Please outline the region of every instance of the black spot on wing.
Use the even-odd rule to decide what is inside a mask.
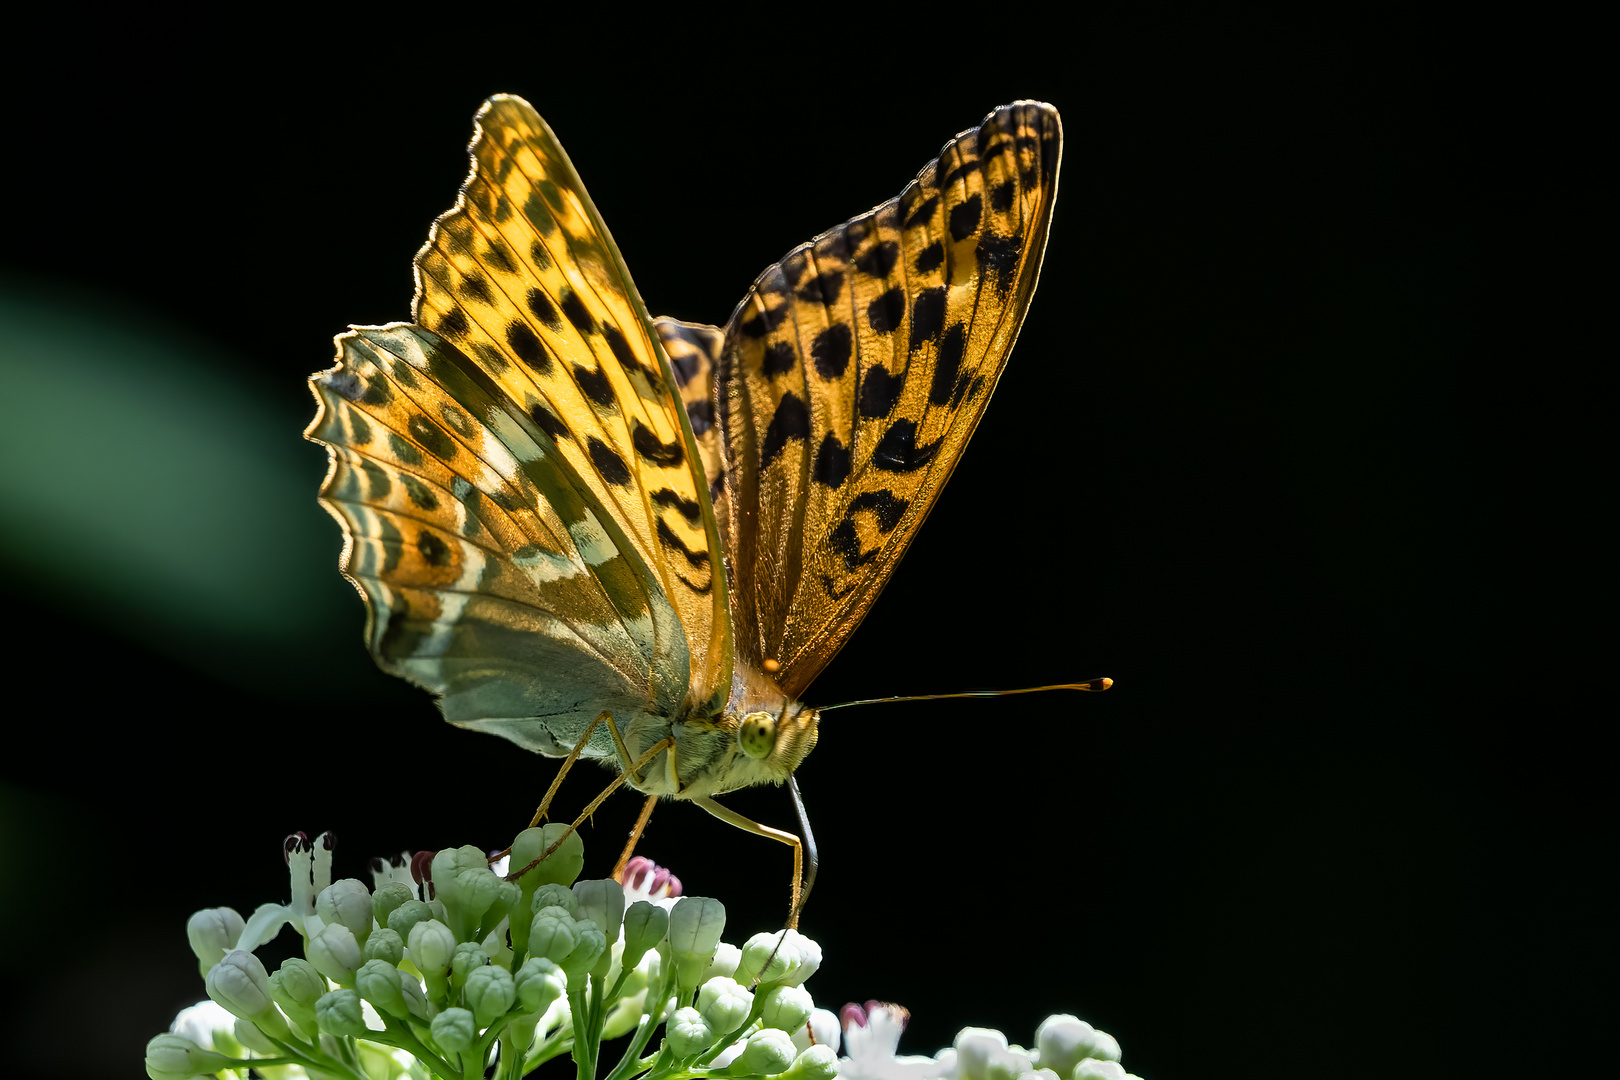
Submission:
[[[836,552],[843,556],[846,569],[851,571],[875,559],[880,549],[876,548],[865,552],[861,551],[859,536],[854,521],[846,516],[828,536],[829,546]],[[829,592],[836,596],[832,583],[829,578],[826,583]]]
[[[437,508],[439,504],[439,500],[430,488],[415,477],[407,475],[402,477],[407,495],[412,504],[425,511],[431,511]]]
[[[514,274],[518,272],[514,262],[504,245],[494,240],[490,240],[483,254],[482,259],[485,263],[507,274]]]
[[[909,229],[925,223],[931,219],[940,201],[940,195],[937,193],[925,199],[915,207],[907,218],[904,227]]]
[[[1005,295],[1013,283],[1019,261],[1023,240],[1022,235],[1004,236],[994,233],[986,233],[978,240],[975,255],[981,274],[990,279],[999,295]]]
[[[940,345],[930,390],[930,402],[936,405],[943,405],[951,401],[958,388],[958,378],[960,363],[965,352],[966,340],[966,329],[964,323],[958,322],[951,326]]]
[[[622,457],[612,448],[595,436],[591,436],[588,440],[587,447],[589,456],[599,473],[607,483],[618,486],[628,485],[631,475],[630,471]]]
[[[916,269],[921,274],[930,274],[944,262],[944,249],[941,242],[936,241],[918,254],[916,261]]]
[[[431,453],[442,460],[448,461],[454,459],[457,453],[457,445],[444,431],[422,416],[414,415],[408,419],[407,428],[412,438]]]
[[[447,312],[439,319],[435,328],[441,335],[448,337],[462,337],[466,335],[469,329],[469,324],[465,313],[459,308],[453,308]]]
[[[794,394],[788,393],[780,401],[768,426],[762,448],[759,468],[762,472],[785,448],[790,439],[807,439],[810,432],[809,414],[805,403]]]
[[[902,321],[905,308],[905,295],[902,287],[896,286],[873,300],[868,305],[867,313],[869,324],[874,331],[881,333],[892,332]]]
[[[832,432],[827,432],[819,448],[814,467],[813,479],[835,490],[847,479],[851,470],[851,453]]]
[[[548,270],[551,266],[553,261],[546,246],[537,238],[531,243],[530,250],[531,259],[537,270],[542,271]]]
[[[536,402],[529,410],[530,417],[540,429],[554,440],[572,436],[563,421],[542,404]]]
[[[677,439],[670,443],[664,443],[638,419],[633,424],[632,444],[642,459],[658,467],[669,467],[681,464],[684,460],[684,448],[681,440]]]
[[[879,364],[864,372],[861,379],[861,389],[858,405],[859,415],[865,419],[876,419],[888,416],[893,409],[903,387],[904,375],[898,376],[891,375],[883,365]]]
[[[414,445],[393,432],[389,432],[387,439],[391,452],[402,463],[408,466],[419,466],[423,459]]]
[[[893,241],[883,241],[873,246],[856,260],[856,266],[864,273],[875,278],[884,279],[891,273],[900,253],[899,243]]]
[[[783,276],[790,286],[796,286],[808,268],[808,254],[804,251],[798,251],[788,256],[780,265],[780,271]]]
[[[1016,192],[1015,185],[1010,181],[1004,181],[994,186],[991,191],[991,207],[998,212],[1005,212],[1011,209]]]
[[[713,428],[714,424],[714,412],[712,402],[707,399],[689,403],[686,408],[694,436],[700,436]]]
[[[707,551],[695,551],[687,547],[661,517],[657,522],[656,532],[659,539],[665,546],[673,549],[681,554],[694,567],[704,567],[710,564]]]
[[[851,501],[846,516],[851,517],[859,511],[870,510],[874,512],[881,532],[887,534],[899,524],[909,504],[907,500],[896,497],[892,492],[886,489],[862,492]]]
[[[694,500],[685,498],[671,488],[663,488],[654,492],[651,497],[652,502],[661,508],[677,510],[688,520],[694,523],[699,522],[701,515],[701,506]]]
[[[524,204],[523,214],[543,237],[549,237],[557,227],[551,211],[541,197],[541,192],[537,190],[531,194]]]
[[[559,305],[565,317],[581,334],[592,334],[596,329],[594,321],[579,295],[570,288],[565,288],[562,292]]]
[[[617,326],[605,323],[600,330],[614,357],[626,371],[645,370],[627,340]]]
[[[424,529],[419,535],[417,546],[419,552],[426,563],[431,566],[442,567],[450,565],[452,558],[450,546],[438,536]]]
[[[461,282],[459,291],[462,296],[476,299],[486,304],[492,303],[490,290],[487,283],[481,275],[475,273],[465,275]]]
[[[797,350],[793,343],[788,341],[780,341],[767,346],[764,352],[762,363],[762,371],[768,378],[792,371],[797,362],[798,355]]]
[[[956,181],[965,177],[978,170],[981,165],[980,160],[970,159],[961,162],[946,175],[940,184],[940,188],[946,188]]]
[[[573,368],[574,375],[581,389],[590,400],[600,407],[607,408],[613,407],[616,402],[610,381],[605,373],[599,369],[589,368],[576,364]]]
[[[563,327],[562,321],[555,306],[545,292],[536,288],[532,288],[527,291],[526,300],[529,310],[545,325],[554,332],[561,332]]]
[[[909,348],[915,352],[923,342],[936,339],[943,327],[946,308],[946,287],[942,285],[925,290],[918,295],[913,305],[911,335]]]
[[[552,365],[551,357],[537,336],[527,323],[514,320],[507,325],[506,330],[507,343],[519,358],[542,375],[549,373]]]
[[[895,472],[910,472],[926,466],[931,462],[941,446],[942,439],[921,445],[916,444],[917,423],[909,419],[901,419],[894,422],[883,436],[873,454],[872,465],[881,470]]]
[[[843,375],[848,365],[852,349],[852,334],[850,326],[843,323],[833,323],[819,333],[812,344],[811,353],[817,372],[825,379],[835,379]]]
[[[682,354],[670,353],[669,357],[677,388],[684,388],[696,375],[702,360],[698,355],[690,353]]]
[[[797,291],[799,298],[807,302],[819,303],[829,307],[836,303],[842,288],[844,273],[838,269],[818,274]]]
[[[751,318],[742,323],[741,330],[750,337],[762,338],[786,320],[790,313],[787,304],[774,308],[762,308]]]
[[[949,229],[954,240],[961,241],[971,235],[978,227],[982,214],[982,200],[980,194],[976,192],[961,203],[951,208],[949,216]]]

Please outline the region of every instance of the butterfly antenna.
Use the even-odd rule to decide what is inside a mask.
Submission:
[[[890,697],[852,701],[819,707],[820,712],[852,706],[883,703],[936,700],[956,698],[980,698],[1059,690],[1073,690],[1099,692],[1109,689],[1113,684],[1112,678],[1103,677],[1081,682],[1005,690],[972,691],[937,694]]]

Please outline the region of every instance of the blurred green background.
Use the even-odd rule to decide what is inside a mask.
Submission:
[[[24,29],[39,51],[5,75],[7,241],[0,248],[0,533],[10,675],[0,803],[0,919],[13,928],[7,1010],[25,1076],[134,1076],[142,1043],[203,992],[182,933],[192,909],[283,899],[282,835],[336,829],[339,874],[362,876],[369,855],[466,843],[500,847],[527,819],[554,766],[440,722],[427,697],[375,671],[361,643],[362,605],[337,573],[338,529],[314,502],[325,455],[299,437],[314,408],[304,385],[345,325],[408,318],[411,257],[463,178],[473,111],[497,90],[528,96],[568,148],[653,312],[722,324],[756,273],[795,244],[896,193],[949,136],[1019,96],[1055,102],[1066,124],[1063,178],[1041,286],[994,405],[900,572],[810,696],[813,702],[1114,676],[1111,694],[898,706],[833,714],[801,776],[825,861],[805,928],[829,953],[811,988],[819,1004],[889,998],[913,1009],[906,1050],[931,1053],[969,1022],[1027,1041],[1046,1012],[1073,1011],[1119,1036],[1128,1068],[1146,1077],[1365,1076],[1371,1059],[1442,1076],[1501,1040],[1526,982],[1505,973],[1562,956],[1597,967],[1581,922],[1580,838],[1535,816],[1594,814],[1597,786],[1542,787],[1570,744],[1521,738],[1495,682],[1518,674],[1515,557],[1501,528],[1501,415],[1485,395],[1499,338],[1484,269],[1501,238],[1501,149],[1489,134],[1514,83],[1461,40],[1384,29],[1085,15],[1071,38],[1028,9],[998,10],[996,27],[863,8],[862,21],[765,11],[740,26],[686,21],[560,24],[547,11],[449,13],[467,25],[271,24],[237,35],[158,13]],[[732,909],[731,941],[775,924],[786,901],[787,854],[682,806],[666,806],[641,849]],[[607,805],[585,842],[604,873],[638,805]],[[790,825],[785,794],[768,789],[733,800],[757,820]],[[583,804],[604,774],[565,786],[564,803]]]

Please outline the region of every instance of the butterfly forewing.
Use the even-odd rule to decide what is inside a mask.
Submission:
[[[980,126],[956,136],[901,195],[802,246],[762,274],[729,321],[718,363],[716,403],[723,455],[728,548],[732,558],[734,622],[741,651],[755,662],[776,661],[781,689],[796,698],[852,632],[889,576],[963,451],[1007,359],[1034,290],[1057,184],[1062,137],[1056,110],[1041,103],[1021,102],[993,111]]]
[[[673,632],[684,640],[659,640],[659,655],[690,654],[689,703],[718,705],[729,691],[731,654],[725,578],[703,468],[691,440],[687,416],[649,320],[606,228],[552,132],[526,102],[502,95],[484,105],[471,149],[473,168],[455,208],[440,218],[417,260],[416,321],[448,341],[490,379],[500,396],[542,433],[582,485],[580,494],[621,532],[629,551],[654,577],[680,619]]]

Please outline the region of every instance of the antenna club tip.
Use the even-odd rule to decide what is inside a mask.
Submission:
[[[1089,688],[1094,691],[1105,691],[1109,689],[1113,686],[1114,682],[1111,678],[1103,677],[1091,681]]]

